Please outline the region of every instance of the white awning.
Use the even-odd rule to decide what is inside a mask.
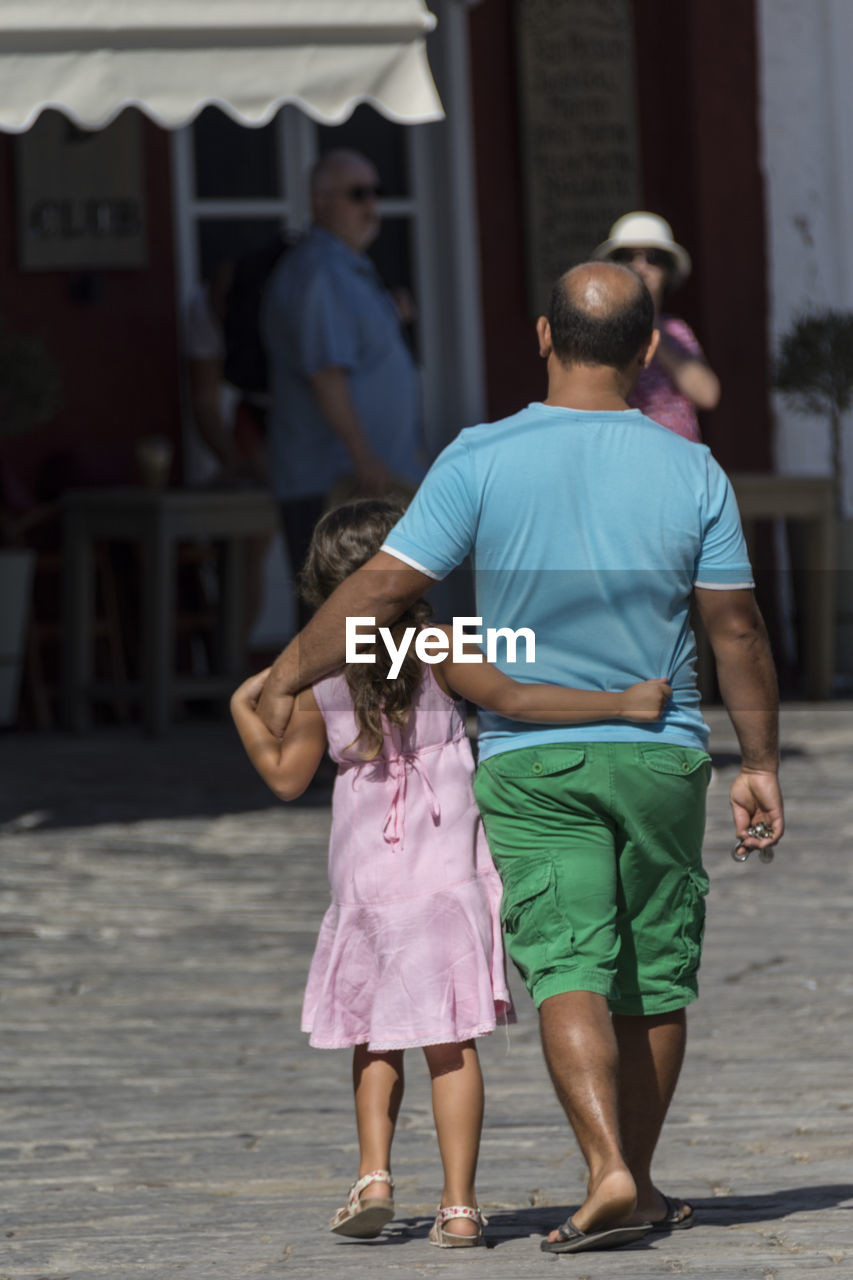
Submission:
[[[283,103],[295,103],[316,119],[331,123],[344,121],[359,102],[368,102],[394,121],[412,123],[440,119],[443,113],[426,59],[425,38],[436,22],[422,0],[2,0],[0,7],[0,130],[25,131],[46,107],[58,109],[83,128],[104,126],[126,106],[137,106],[162,126],[183,126],[208,104],[215,104],[243,124],[266,124]]]

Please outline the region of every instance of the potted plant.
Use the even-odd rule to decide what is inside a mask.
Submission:
[[[845,520],[844,495],[844,458],[841,417],[853,401],[853,312],[827,309],[800,315],[781,339],[773,368],[773,386],[791,400],[794,409],[824,417],[829,430],[836,513],[838,520],[838,547],[837,606],[839,629],[837,650],[840,668],[847,675],[853,675],[853,520]]]
[[[12,724],[16,716],[21,667],[28,621],[35,552],[21,545],[20,535],[5,505],[5,489],[0,458],[0,598],[4,602],[0,614],[0,726]],[[0,324],[0,440],[23,433],[52,415],[58,403],[58,374],[41,339],[11,333],[4,325]]]
[[[773,370],[774,387],[790,398],[795,409],[824,416],[829,424],[837,512],[839,519],[843,518],[843,498],[842,415],[850,406],[853,395],[853,313],[829,310],[801,315],[795,320],[791,329],[782,337]]]

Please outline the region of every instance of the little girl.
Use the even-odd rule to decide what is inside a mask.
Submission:
[[[433,1114],[444,1174],[444,1193],[428,1239],[435,1245],[462,1247],[480,1244],[485,1221],[477,1205],[474,1183],[483,1115],[483,1085],[475,1041],[512,1013],[504,969],[499,909],[501,887],[488,850],[472,791],[473,762],[460,696],[515,719],[566,723],[617,718],[649,722],[659,717],[672,690],[664,680],[642,682],[621,693],[580,691],[554,686],[517,683],[486,662],[422,664],[411,646],[398,677],[389,680],[390,657],[378,644],[374,663],[352,664],[296,696],[282,740],[272,736],[255,710],[267,672],[251,677],[232,695],[232,714],[249,758],[273,791],[285,801],[303,794],[328,749],[338,768],[333,795],[329,863],[332,903],[322,923],[304,998],[302,1025],[316,1048],[354,1048],[353,1075],[360,1160],[358,1178],[329,1226],[334,1233],[361,1238],[376,1237],[394,1215],[390,1151],[403,1091],[403,1051],[423,1047],[432,1083]],[[350,574],[376,553],[403,510],[389,501],[366,500],[329,511],[316,527],[302,578],[303,595],[314,609]],[[419,600],[391,629],[397,647],[406,626],[420,626],[430,610]]]

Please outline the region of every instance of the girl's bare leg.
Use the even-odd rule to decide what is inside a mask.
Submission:
[[[441,1200],[441,1207],[453,1205],[477,1207],[475,1180],[483,1118],[484,1098],[483,1082],[477,1051],[473,1040],[459,1044],[447,1044],[424,1047],[424,1051],[432,1082],[433,1113],[445,1180]],[[478,1228],[475,1222],[464,1218],[452,1220],[445,1225],[445,1230],[461,1235],[476,1235]]]
[[[390,1170],[391,1146],[404,1088],[403,1054],[401,1050],[382,1053],[371,1053],[363,1043],[355,1048],[353,1058],[353,1083],[360,1158],[358,1178],[379,1169]],[[391,1190],[386,1182],[373,1182],[361,1193],[373,1199],[390,1198]]]

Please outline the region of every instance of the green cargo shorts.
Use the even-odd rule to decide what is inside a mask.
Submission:
[[[473,785],[491,850],[503,883],[502,915],[508,951],[538,1007],[549,996],[579,990],[606,995],[614,1013],[653,1015],[680,1009],[698,996],[697,975],[700,961],[708,880],[700,860],[711,758],[700,750],[665,744],[595,742],[519,749],[493,756],[479,766]]]

